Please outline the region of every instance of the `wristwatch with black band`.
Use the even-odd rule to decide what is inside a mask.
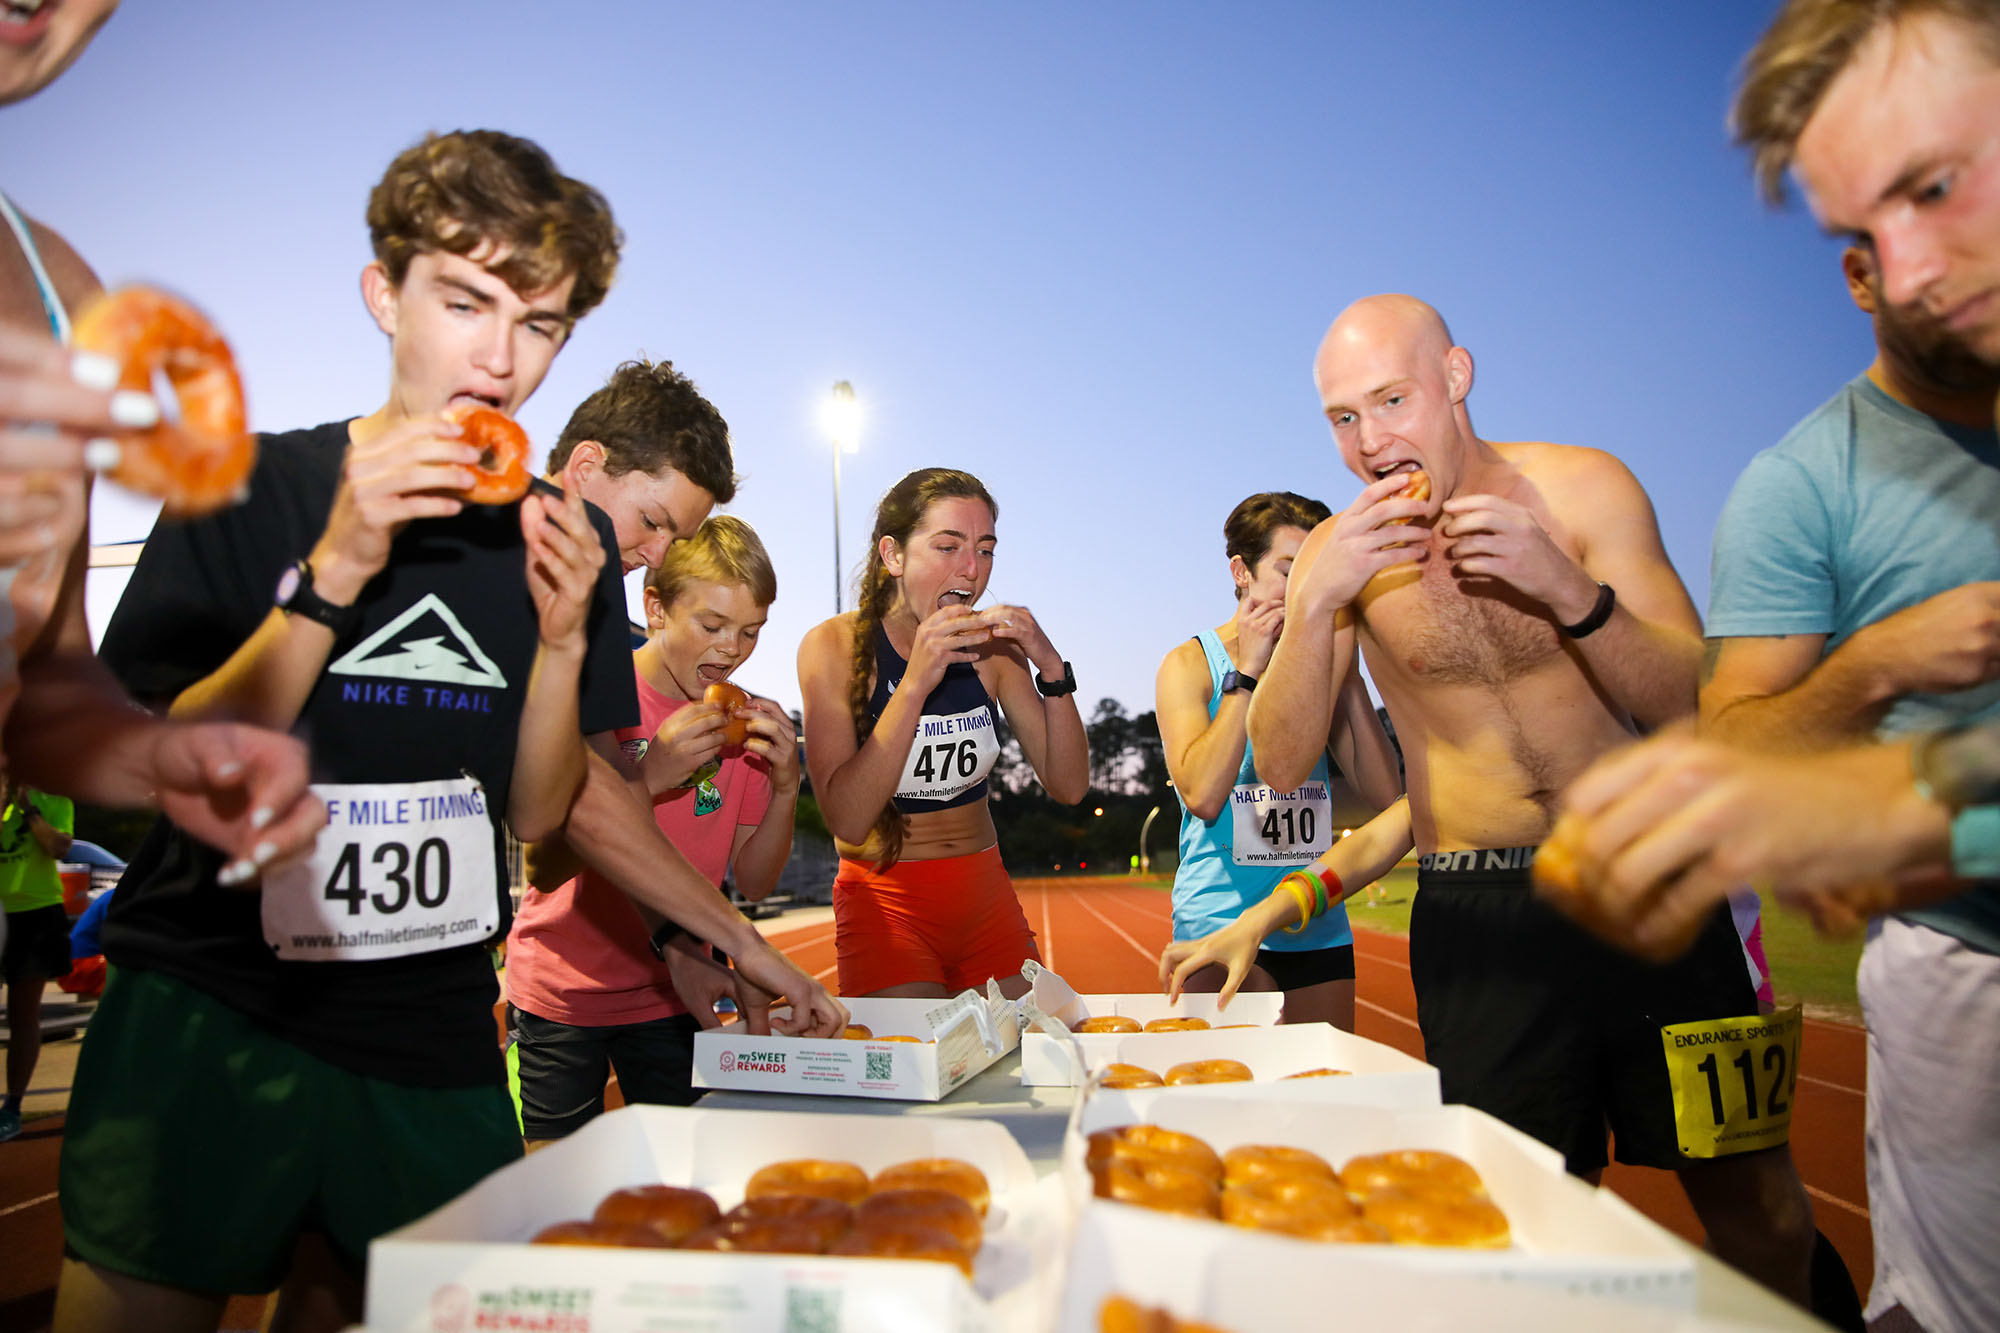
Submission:
[[[1045,680],[1037,669],[1035,676],[1035,686],[1043,697],[1056,697],[1073,694],[1078,689],[1073,666],[1066,659],[1063,663],[1064,673],[1062,677],[1054,681]]]
[[[314,586],[313,572],[309,560],[302,558],[286,568],[277,585],[274,597],[276,607],[286,613],[300,615],[328,627],[338,637],[349,631],[359,621],[360,611],[356,605],[341,606],[331,603],[318,595]]]
[[[1220,693],[1226,696],[1235,691],[1240,690],[1247,694],[1253,692],[1259,682],[1254,676],[1232,669],[1222,676]]]

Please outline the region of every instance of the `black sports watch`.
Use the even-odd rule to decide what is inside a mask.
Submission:
[[[651,933],[648,942],[651,951],[657,960],[664,962],[667,948],[678,937],[686,933],[684,929],[672,921],[663,919],[659,926]]]
[[[1233,669],[1224,674],[1221,683],[1221,694],[1226,695],[1239,689],[1246,693],[1253,693],[1258,683],[1257,678]]]
[[[1072,664],[1065,659],[1064,664],[1064,674],[1060,679],[1053,681],[1045,680],[1038,670],[1035,676],[1035,686],[1043,697],[1056,697],[1073,694],[1078,687]]]
[[[286,568],[277,584],[274,599],[277,608],[289,614],[302,615],[329,628],[338,637],[345,634],[358,622],[360,614],[358,605],[340,606],[329,602],[317,594],[314,588],[313,572],[308,559],[301,559]]]

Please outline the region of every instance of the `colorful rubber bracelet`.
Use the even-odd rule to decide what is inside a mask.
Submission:
[[[1295,925],[1284,926],[1285,933],[1297,934],[1302,933],[1313,916],[1311,898],[1300,876],[1290,874],[1280,881],[1280,886],[1292,894],[1300,909],[1300,921]]]
[[[1341,903],[1347,895],[1343,882],[1340,876],[1329,867],[1313,872],[1323,888],[1323,911]]]

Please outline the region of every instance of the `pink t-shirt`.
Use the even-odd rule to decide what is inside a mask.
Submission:
[[[506,990],[513,1005],[546,1019],[578,1026],[600,1026],[641,1022],[687,1012],[672,987],[667,968],[650,954],[647,927],[623,892],[588,870],[553,892],[527,891],[509,937]],[[693,788],[670,792],[654,799],[654,820],[672,843],[710,882],[719,884],[726,871],[738,828],[760,823],[769,807],[771,790],[766,763],[755,755],[727,753],[714,777]],[[654,735],[663,721],[687,703],[662,695],[641,676],[636,680],[642,723],[614,733],[629,753]]]

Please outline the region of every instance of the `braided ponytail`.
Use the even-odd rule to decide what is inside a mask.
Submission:
[[[881,539],[888,536],[901,547],[915,531],[933,502],[943,499],[963,498],[983,501],[997,518],[997,506],[981,482],[969,473],[946,469],[921,469],[904,476],[880,501],[859,589],[850,658],[849,700],[857,746],[866,742],[875,727],[868,710],[875,687],[875,639],[896,595],[898,581],[888,572],[881,555]],[[879,840],[883,852],[875,868],[884,872],[899,860],[907,822],[891,798],[871,829],[870,840]]]

